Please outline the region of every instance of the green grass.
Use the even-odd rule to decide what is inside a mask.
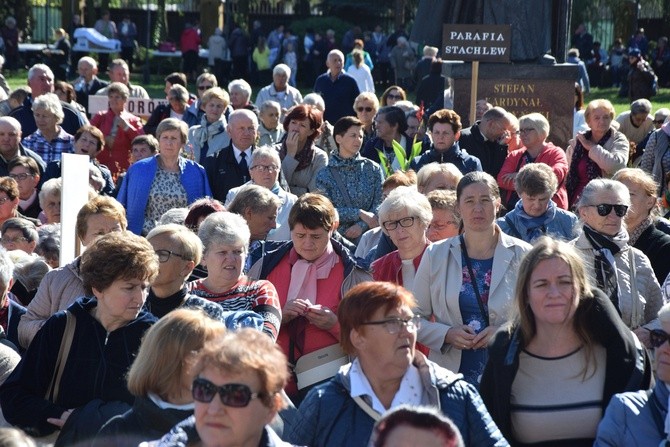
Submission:
[[[589,94],[585,95],[585,103],[595,99],[608,99],[614,106],[617,115],[625,111],[629,110],[630,103],[628,99],[619,97],[617,88],[605,88],[607,89],[593,88]],[[658,94],[651,98],[652,106],[652,112],[662,108],[670,108],[670,89],[660,89]]]

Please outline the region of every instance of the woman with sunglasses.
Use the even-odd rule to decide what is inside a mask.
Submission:
[[[543,445],[580,447],[593,445],[598,424],[611,397],[616,393],[646,389],[650,386],[652,371],[646,351],[618,316],[615,308],[604,293],[590,284],[587,270],[577,250],[565,242],[543,236],[523,259],[518,270],[513,300],[513,322],[496,333],[488,349],[489,357],[481,382],[481,395],[494,420],[511,445]],[[630,445],[657,445],[653,444],[625,444]]]
[[[505,234],[494,221],[501,205],[498,186],[493,177],[486,173],[477,171],[466,174],[458,183],[456,208],[462,219],[463,234],[433,244],[426,249],[416,273],[413,291],[418,303],[416,312],[423,317],[422,326],[418,333],[418,341],[430,349],[428,358],[441,366],[463,374],[468,382],[478,385],[486,360],[486,346],[498,327],[507,321],[514,284],[513,280],[519,260],[531,248],[528,243]]]
[[[417,303],[411,293],[404,288],[388,282],[365,282],[354,287],[345,296],[338,309],[341,336],[340,345],[355,360],[341,368],[337,375],[328,382],[310,391],[300,407],[293,426],[286,438],[295,445],[324,446],[365,446],[371,437],[375,421],[380,419],[382,414],[400,405],[425,406],[436,408],[444,415],[452,419],[460,431],[466,446],[508,446],[493,422],[476,389],[454,373],[435,364],[415,349],[417,333],[422,320],[412,312]]]
[[[588,274],[596,280],[596,285],[608,296],[626,325],[632,329],[645,346],[649,347],[649,328],[654,324],[657,313],[663,303],[660,288],[649,260],[646,255],[629,244],[629,236],[624,225],[624,219],[631,205],[630,194],[625,185],[620,182],[608,179],[596,179],[589,182],[584,189],[577,205],[577,212],[583,224],[582,233],[578,238],[571,242],[579,252],[583,260]]]
[[[286,358],[279,347],[267,337],[251,329],[243,329],[234,333],[230,332],[205,344],[192,371],[196,377],[192,384],[192,397],[195,402],[193,416],[180,423],[156,444],[167,447],[193,445],[205,447],[231,447],[235,446],[264,447],[291,447],[288,443],[282,441],[269,425],[285,405],[281,392],[289,376]]]
[[[670,434],[666,433],[665,422],[668,416],[668,405],[670,393],[670,304],[665,304],[658,313],[658,318],[662,328],[650,331],[650,343],[654,350],[656,383],[652,393],[647,390],[633,391],[617,394],[611,399],[604,416],[598,427],[597,437],[593,447],[661,446],[665,446],[670,439]]]
[[[373,138],[376,134],[374,127],[374,119],[379,109],[379,101],[374,93],[367,92],[363,92],[355,99],[353,107],[357,118],[362,122],[364,135],[363,140],[362,147],[365,147],[366,143]]]
[[[380,98],[380,103],[381,107],[392,106],[397,102],[406,100],[407,98],[405,90],[401,87],[396,85],[392,85],[385,90]]]

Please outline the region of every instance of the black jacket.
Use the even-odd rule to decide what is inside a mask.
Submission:
[[[612,303],[604,293],[594,288],[595,299],[581,301],[577,311],[586,313],[591,324],[590,333],[595,342],[606,348],[606,372],[602,403],[603,413],[613,394],[650,388],[652,377],[652,371],[647,352],[622,321]],[[519,366],[519,355],[525,344],[519,327],[499,329],[488,349],[489,358],[484,370],[480,387],[480,393],[493,419],[511,445],[515,445],[510,412],[510,398],[512,385]]]
[[[32,110],[32,105],[33,101],[32,96],[28,95],[23,104],[10,112],[10,116],[18,120],[21,125],[23,139],[38,130]],[[64,113],[64,118],[60,126],[68,133],[72,135],[76,134],[77,130],[88,122],[87,118],[68,103],[61,101],[61,105]]]
[[[462,130],[459,142],[460,146],[468,152],[472,156],[476,157],[481,162],[482,170],[496,178],[501,169],[508,154],[508,146],[491,141],[487,141],[479,129],[480,121],[478,121],[472,126]]]
[[[231,143],[228,147],[224,148],[215,155],[206,158],[204,166],[214,198],[224,203],[229,190],[242,185],[251,179],[248,169],[244,170],[240,167],[235,157]],[[247,150],[247,165],[251,165],[251,153],[254,149],[253,145],[250,150]]]
[[[24,147],[20,142],[19,144],[17,156],[26,156],[33,159],[37,163],[39,170],[40,176],[43,176],[46,168],[46,164],[40,155],[33,151]],[[9,175],[8,164],[13,158],[8,160],[1,156],[0,157],[0,177],[4,177]],[[28,134],[23,133],[23,137]],[[43,183],[42,179],[39,183]]]
[[[412,160],[411,167],[416,173],[425,165],[433,162],[442,163],[453,163],[464,175],[470,172],[477,171],[482,171],[482,165],[478,158],[471,155],[465,150],[461,148],[458,140],[452,147],[444,151],[437,151],[432,144],[428,151]]]
[[[89,109],[89,96],[94,95],[98,91],[108,86],[109,84],[108,82],[101,80],[96,76],[94,76],[91,82],[91,86],[87,93],[83,88],[79,88],[79,86],[75,85],[76,102],[80,104],[85,108],[86,112],[90,114]]]
[[[651,224],[640,236],[633,246],[643,252],[649,259],[659,284],[663,284],[670,271],[670,236],[657,228]]]

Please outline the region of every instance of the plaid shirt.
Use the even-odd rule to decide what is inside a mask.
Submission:
[[[73,153],[74,137],[61,128],[59,133],[55,139],[51,141],[46,140],[39,129],[22,140],[24,147],[32,150],[42,157],[45,163],[61,160],[61,153]]]

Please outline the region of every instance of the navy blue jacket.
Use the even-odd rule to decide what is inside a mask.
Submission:
[[[22,105],[11,111],[9,115],[20,122],[22,129],[22,137],[24,138],[35,132],[37,128],[34,116],[32,110],[33,97],[29,95],[24,101]],[[71,105],[65,102],[61,101],[61,105],[64,113],[64,118],[60,126],[69,134],[74,135],[80,127],[88,123],[88,119],[84,116]]]
[[[469,154],[465,149],[461,149],[458,140],[452,147],[445,151],[437,151],[432,144],[429,151],[415,158],[410,165],[413,170],[417,172],[425,165],[433,162],[444,163],[453,163],[464,175],[470,172],[477,171],[482,171],[482,164],[478,158]]]
[[[326,107],[324,114],[324,119],[333,125],[341,118],[345,116],[354,115],[353,108],[354,101],[360,92],[357,84],[354,78],[343,72],[333,82],[328,71],[317,78],[314,85],[313,91],[320,94],[323,97]]]

